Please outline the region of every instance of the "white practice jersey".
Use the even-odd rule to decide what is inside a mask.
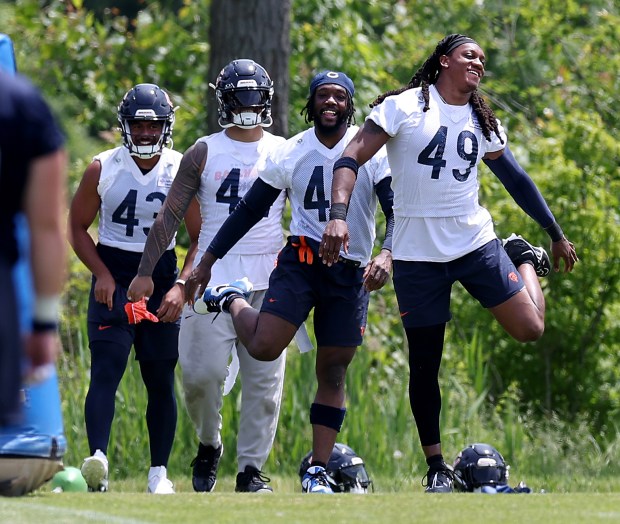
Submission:
[[[98,239],[101,244],[133,252],[143,252],[149,231],[167,195],[178,169],[183,154],[165,147],[157,164],[150,172],[144,175],[131,156],[127,148],[123,146],[99,153],[94,159],[101,163],[101,173],[97,190],[101,200],[99,216]],[[174,237],[168,249],[174,248],[175,241]]]
[[[458,106],[445,104],[433,84],[429,89],[429,109],[425,114],[421,88],[409,89],[398,95],[388,97],[372,110],[368,118],[377,124],[391,137],[386,146],[393,179],[395,227],[393,241],[393,259],[444,262],[458,258],[496,238],[491,217],[487,210],[479,205],[478,196],[479,187],[477,165],[485,154],[503,149],[507,141],[506,135],[500,123],[500,134],[504,143],[492,132],[490,142],[483,136],[481,127],[471,105]]]
[[[321,143],[316,136],[314,128],[309,129],[291,138],[265,158],[265,162],[260,167],[260,177],[268,184],[274,187],[288,190],[292,215],[290,230],[293,235],[304,236],[320,241],[322,237],[329,215],[334,163],[342,154],[345,147],[357,132],[357,126],[351,126],[337,145],[330,149]],[[358,261],[364,266],[369,262],[376,234],[375,229],[375,215],[378,201],[374,186],[383,179],[390,176],[390,170],[385,149],[384,147],[360,169],[351,198],[346,221],[349,229],[350,241],[348,253],[341,251],[341,255],[348,259]]]
[[[197,264],[221,226],[253,184],[258,175],[257,167],[258,159],[286,140],[264,131],[261,140],[253,142],[243,142],[232,140],[224,130],[197,140],[208,145],[207,159],[197,196],[200,206],[202,221],[197,254],[195,262]],[[283,191],[271,208],[268,215],[259,221],[227,254],[223,259],[217,261],[212,269],[210,283],[215,284],[226,283],[247,276],[257,289],[267,289],[269,275],[273,269],[277,255],[283,245],[284,238],[281,221],[287,194]]]

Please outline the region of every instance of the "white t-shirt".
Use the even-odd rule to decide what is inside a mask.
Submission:
[[[258,175],[257,164],[260,157],[284,142],[284,138],[276,136],[264,131],[261,139],[254,142],[240,142],[232,139],[222,131],[197,140],[207,144],[208,149],[206,165],[201,175],[201,182],[197,197],[200,206],[202,222],[195,265],[199,262],[211,241],[229,215],[253,184]],[[210,282],[216,284],[227,283],[247,275],[256,290],[267,289],[269,276],[273,269],[278,252],[282,248],[284,240],[281,219],[287,196],[283,191],[270,209],[268,216],[262,219],[229,251],[225,257],[215,263],[212,269]]]
[[[471,105],[456,106],[445,104],[433,84],[429,89],[429,109],[425,114],[422,110],[424,105],[421,88],[410,89],[398,95],[388,97],[371,111],[368,118],[381,127],[391,138],[386,144],[393,180],[395,224],[393,242],[393,259],[441,262],[454,260],[480,247],[496,237],[490,213],[478,203],[478,164],[485,154],[503,149],[507,141],[506,135],[498,120],[503,145],[495,133],[491,133],[491,142],[487,141]]]
[[[315,129],[311,128],[291,138],[266,157],[259,167],[260,176],[266,183],[274,187],[287,190],[291,204],[291,219],[290,230],[293,235],[309,237],[317,241],[321,240],[329,215],[334,163],[342,154],[345,147],[357,132],[357,126],[350,126],[341,140],[331,149],[322,144],[316,136]],[[348,254],[341,251],[341,256],[360,262],[363,268],[370,260],[375,236],[375,215],[378,201],[374,186],[391,174],[385,149],[383,148],[361,168],[360,167],[350,203],[347,217],[350,239]]]
[[[101,244],[133,252],[143,252],[148,233],[167,195],[178,169],[183,154],[165,147],[158,162],[150,172],[143,174],[126,147],[122,146],[98,154],[93,158],[101,163],[101,172],[97,190],[101,200],[99,215],[98,239]],[[172,249],[175,245],[174,237],[167,249]]]

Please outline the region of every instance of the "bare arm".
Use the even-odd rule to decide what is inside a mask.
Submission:
[[[31,260],[30,262],[36,296],[35,309],[33,317],[35,322],[54,324],[57,320],[57,302],[66,278],[66,239],[64,223],[66,211],[66,187],[67,159],[65,150],[61,149],[55,152],[37,159],[31,163],[25,196],[24,207],[30,230]],[[55,362],[60,348],[55,330],[47,330],[39,332],[36,330],[26,338],[25,350],[32,367],[31,374],[38,367]]]
[[[385,131],[371,120],[366,120],[364,124],[346,147],[341,157],[351,157],[361,166],[377,153],[382,146],[386,144],[390,137]],[[339,168],[334,171],[332,186],[332,205],[335,203],[341,203],[348,204],[355,182],[355,175],[351,169],[345,168]]]
[[[69,217],[69,240],[78,258],[82,261],[95,277],[94,296],[96,301],[107,305],[110,310],[112,309],[115,286],[115,281],[109,270],[99,256],[95,243],[88,231],[100,209],[101,203],[97,188],[100,179],[101,165],[99,161],[93,161],[85,170],[83,177],[71,203]]]
[[[351,157],[361,166],[380,150],[382,146],[386,144],[390,137],[383,129],[372,121],[367,120],[344,150],[342,157]],[[341,219],[333,219],[327,223],[319,249],[319,255],[329,267],[338,260],[341,247],[344,243],[346,253],[348,246],[349,235],[346,221]],[[348,167],[341,167],[334,170],[332,185],[332,197],[331,206],[339,204],[348,206],[351,194],[355,185],[356,173]]]
[[[64,223],[66,211],[66,173],[67,159],[64,149],[32,161],[25,201],[25,212],[29,223],[31,239],[31,265],[33,274],[35,291],[38,296],[58,294],[62,291],[66,275],[66,237]]]

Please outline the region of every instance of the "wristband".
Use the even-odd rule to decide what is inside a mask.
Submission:
[[[42,333],[52,331],[56,331],[58,327],[58,322],[44,322],[33,320],[32,325],[32,333]]]
[[[347,205],[343,203],[333,203],[330,209],[330,220],[346,220],[347,214]]]
[[[554,221],[551,225],[544,229],[550,237],[553,242],[557,242],[563,239],[564,235],[562,230],[558,223]]]
[[[185,286],[186,282],[186,280],[180,278],[175,281],[175,284],[180,284],[184,286]]]
[[[334,164],[333,169],[334,173],[338,168],[347,168],[353,171],[356,177],[357,177],[359,166],[358,162],[354,158],[346,156],[348,157],[342,157],[337,160]]]

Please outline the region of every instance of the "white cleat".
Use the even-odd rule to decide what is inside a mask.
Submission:
[[[167,471],[165,466],[161,466],[157,467],[151,467],[148,476],[148,485],[147,492],[153,494],[174,494],[175,492],[172,482],[167,477]]]
[[[81,467],[81,472],[91,492],[104,492],[108,490],[108,460],[104,453],[100,450],[96,450],[94,455],[85,459]]]

